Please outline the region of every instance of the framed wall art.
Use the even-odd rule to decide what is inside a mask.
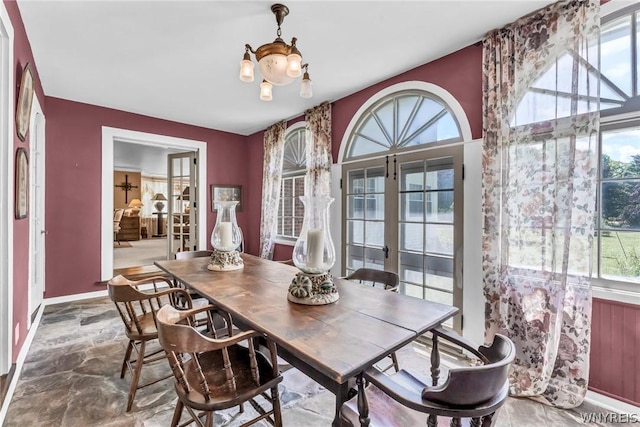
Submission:
[[[34,85],[32,71],[29,63],[27,63],[23,70],[21,80],[16,110],[16,129],[18,137],[21,141],[25,141],[27,133],[29,129],[30,117],[30,113],[32,104]]]
[[[19,147],[16,153],[15,170],[15,198],[14,202],[15,208],[15,219],[21,219],[26,218],[28,214],[29,196],[29,172],[27,152],[25,148]]]
[[[215,202],[218,201],[238,201],[239,203],[236,207],[236,211],[242,211],[242,195],[241,186],[237,185],[220,185],[212,184],[211,187],[211,196],[212,204],[211,208],[214,212],[216,211]]]

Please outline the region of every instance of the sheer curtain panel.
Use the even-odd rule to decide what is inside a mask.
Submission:
[[[264,153],[262,199],[261,219],[260,226],[260,254],[260,258],[273,259],[274,241],[277,231],[277,217],[280,195],[280,188],[282,179],[282,175],[284,144],[286,129],[286,121],[282,121],[267,128],[264,134]]]
[[[525,17],[506,27],[488,34],[483,43],[483,129],[484,133],[483,150],[483,274],[486,303],[486,339],[490,342],[495,333],[504,333],[516,343],[517,352],[510,376],[510,392],[516,396],[527,396],[547,404],[565,408],[575,407],[581,403],[586,392],[589,369],[591,302],[590,276],[596,199],[597,151],[599,124],[598,99],[598,59],[599,1],[562,1]]]

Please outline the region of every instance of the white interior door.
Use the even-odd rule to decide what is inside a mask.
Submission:
[[[32,317],[42,303],[45,289],[45,239],[46,235],[45,220],[45,164],[44,160],[45,152],[45,120],[38,102],[34,96],[31,115],[30,132],[30,195],[29,208],[30,226],[29,291],[29,309],[28,324],[30,328]]]
[[[198,219],[197,210],[199,206],[198,201],[197,181],[198,173],[197,152],[185,152],[168,155],[168,170],[167,174],[169,209],[168,210],[167,227],[168,259],[173,259],[176,252],[198,250]]]

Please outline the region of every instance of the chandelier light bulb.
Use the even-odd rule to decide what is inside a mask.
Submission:
[[[308,72],[305,72],[303,78],[301,82],[299,95],[303,98],[310,98],[313,96],[312,87],[312,83],[310,78]]]
[[[250,58],[249,53],[245,51],[244,57],[240,64],[240,73],[239,77],[241,81],[246,82],[254,82],[254,65]]]
[[[272,85],[268,81],[264,80],[263,81],[260,85],[260,99],[263,101],[271,101],[272,99]]]
[[[296,53],[292,53],[287,56],[287,67],[286,74],[290,77],[296,78],[302,75],[302,69],[301,65],[302,59],[300,55]]]

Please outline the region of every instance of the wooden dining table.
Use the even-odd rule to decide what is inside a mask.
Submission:
[[[296,304],[287,300],[287,293],[290,282],[298,271],[295,267],[242,253],[244,269],[223,272],[207,270],[208,257],[183,260],[156,261],[155,265],[204,297],[221,309],[230,313],[235,324],[242,328],[250,328],[263,332],[276,342],[279,356],[336,395],[334,426],[339,425],[339,410],[348,397],[357,375],[374,364],[455,315],[459,311],[455,307],[391,292],[339,278],[334,278],[340,297],[337,302],[326,305],[312,306]]]

